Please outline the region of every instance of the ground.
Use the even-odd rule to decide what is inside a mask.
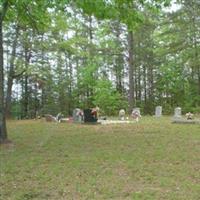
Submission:
[[[141,200],[196,200],[200,199],[200,125],[172,124],[170,117],[165,117],[158,119],[151,117],[143,117],[139,123],[129,124],[101,125],[90,125],[49,123],[42,121],[12,121],[8,122],[8,133],[12,143],[1,146],[0,155],[0,200],[27,200],[31,199],[40,200],[72,200],[86,199],[90,200],[97,199],[118,199],[124,200],[128,199]]]

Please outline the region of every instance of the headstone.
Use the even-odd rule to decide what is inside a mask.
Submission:
[[[138,122],[140,117],[141,117],[140,110],[140,108],[134,108],[131,115],[136,122]]]
[[[125,110],[123,109],[122,108],[119,112],[119,120],[123,120],[121,121],[125,120]]]
[[[155,116],[157,117],[161,117],[162,115],[162,106],[157,106],[155,110]]]
[[[186,114],[187,120],[193,120],[193,114],[189,112],[187,113]]]
[[[175,108],[174,113],[174,118],[182,118],[182,112],[180,107],[176,107],[178,108]]]
[[[95,121],[96,123],[98,119],[95,117],[96,116],[92,114],[92,110],[90,109],[84,109],[84,121],[85,123],[90,122],[88,123],[93,122],[94,123]]]
[[[56,117],[56,120],[59,122],[61,122],[61,119],[64,117],[62,113],[58,113]]]
[[[83,117],[83,113],[81,109],[77,108],[73,110],[73,121],[76,122],[82,122]]]
[[[140,114],[138,115],[141,115],[140,110],[140,109],[141,108],[138,107],[134,108],[132,112],[136,112]]]

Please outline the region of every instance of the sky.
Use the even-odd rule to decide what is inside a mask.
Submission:
[[[175,3],[177,2],[174,0],[172,0],[171,5],[170,7],[163,9],[168,12],[173,12],[179,9],[180,9],[181,5]]]

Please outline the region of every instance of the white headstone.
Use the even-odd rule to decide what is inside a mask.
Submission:
[[[140,117],[141,117],[140,110],[140,108],[134,108],[131,115],[132,115],[133,119],[137,122],[138,122]]]
[[[140,116],[141,112],[140,114],[140,109],[141,108],[137,107],[133,109],[132,113],[135,112],[139,113]]]
[[[181,118],[182,116],[182,112],[180,107],[176,107],[178,108],[175,108],[174,113],[174,118]]]
[[[157,117],[161,117],[162,115],[162,106],[157,106],[155,110],[155,116]]]
[[[81,109],[77,108],[73,110],[73,121],[76,122],[82,122],[82,113]]]
[[[189,112],[187,113],[186,114],[187,120],[193,120],[193,114]]]
[[[121,120],[125,120],[125,110],[123,109],[122,108],[119,112],[119,119]]]

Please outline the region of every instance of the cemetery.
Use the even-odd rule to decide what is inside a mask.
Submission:
[[[113,119],[113,116],[110,120],[109,117],[103,116],[104,117],[99,116],[100,109],[98,106],[98,109],[94,108],[81,110],[80,108],[75,108],[73,111],[73,116],[66,118],[60,113],[55,117],[49,114],[45,115],[45,120],[48,122],[71,122],[85,124],[85,123],[94,125],[101,124],[105,125],[108,124],[117,124],[130,123],[139,122],[139,119],[142,117],[140,112],[140,108],[137,107],[133,109],[131,115],[127,115],[124,109],[120,109],[119,112],[118,119]],[[189,124],[200,124],[200,118],[194,118],[194,114],[190,112],[186,113],[184,117],[182,114],[182,110],[179,106],[174,109],[174,114],[172,118],[172,123]],[[155,117],[158,118],[162,117],[162,106],[156,106],[155,111]]]
[[[200,126],[191,124],[171,124],[172,116],[153,117],[143,116],[138,123],[113,123],[105,125],[85,125],[78,123],[68,123],[46,122],[41,119],[37,120],[13,120],[8,122],[8,129],[13,143],[2,146],[0,150],[0,159],[1,157],[0,172],[1,196],[4,199],[56,199],[65,199],[66,197],[70,199],[107,199],[108,197],[112,199],[135,199],[198,199],[199,193],[198,181],[199,181],[199,157],[200,151],[199,144],[200,134],[199,130]]]
[[[189,200],[200,200],[200,195],[200,16],[200,4],[198,0],[62,0],[0,0],[0,200]]]
[[[135,107],[130,114],[124,109],[120,109],[117,116],[101,116],[101,107],[86,109],[75,108],[71,116],[66,117],[61,112],[54,116],[49,114],[33,120],[12,120],[8,122],[8,128],[12,142],[1,147],[0,152],[1,162],[0,169],[1,177],[0,181],[1,189],[1,196],[11,199],[65,199],[66,197],[70,199],[107,199],[107,197],[114,199],[124,199],[126,197],[136,199],[184,199],[196,199],[199,195],[199,188],[196,184],[200,178],[198,171],[199,162],[198,158],[200,153],[199,142],[200,136],[199,132],[200,124],[199,115],[195,115],[190,112],[183,114],[181,107],[175,107],[173,116],[163,115],[164,109],[160,106],[155,106],[155,115],[149,116],[143,115],[139,107]]]

